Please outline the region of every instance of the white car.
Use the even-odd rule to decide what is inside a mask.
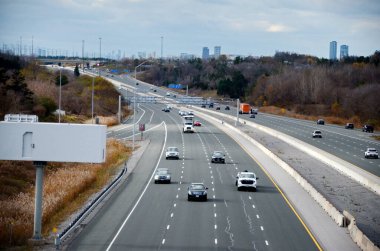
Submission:
[[[376,149],[374,148],[367,148],[367,149],[364,154],[365,158],[373,158],[378,159],[378,153]]]
[[[166,153],[166,159],[170,159],[171,158],[175,159],[179,159],[179,152],[177,147],[168,147]]]
[[[246,170],[242,172],[238,172],[236,179],[235,185],[236,185],[238,190],[242,190],[242,188],[251,189],[254,191],[256,191],[257,187],[256,188],[257,184],[258,177],[256,177],[255,173],[254,173]]]
[[[185,133],[187,132],[194,133],[194,131],[193,122],[191,121],[187,122],[184,123],[183,132]]]
[[[312,134],[312,137],[315,138],[322,138],[322,132],[318,130],[314,130]]]
[[[171,176],[167,168],[158,168],[155,173],[154,180],[155,183],[171,183]]]

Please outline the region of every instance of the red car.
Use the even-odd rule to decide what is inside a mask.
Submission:
[[[199,121],[195,121],[194,124],[194,126],[201,126],[201,122]]]

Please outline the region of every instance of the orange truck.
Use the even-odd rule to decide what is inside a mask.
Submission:
[[[249,114],[251,110],[251,108],[249,104],[245,103],[241,103],[240,106],[239,110],[239,114]]]

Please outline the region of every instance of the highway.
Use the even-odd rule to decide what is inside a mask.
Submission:
[[[246,114],[239,115],[239,118],[244,118],[256,123],[279,131],[296,138],[321,149],[355,165],[360,168],[376,176],[380,177],[380,159],[368,159],[364,158],[364,153],[367,147],[372,147],[380,151],[380,141],[371,138],[372,135],[380,135],[377,131],[375,134],[362,132],[361,128],[353,130],[346,129],[342,126],[328,124],[322,125],[317,125],[316,121],[311,121],[291,118],[263,113],[259,112],[256,118],[251,118]],[[221,109],[219,112],[231,115],[236,117],[236,109],[233,104],[229,104],[231,109],[228,111],[224,110],[225,105],[220,105]],[[156,93],[151,92],[150,87],[153,85],[148,85],[140,82],[139,86],[139,90],[152,95],[156,95]],[[313,130],[321,130],[323,138],[312,138],[312,134]],[[115,77],[120,81],[133,85],[135,81],[129,78],[123,79]],[[165,96],[166,91],[156,87],[158,95]],[[205,108],[205,110],[215,110],[216,105],[214,108]]]
[[[193,134],[182,134],[181,118],[176,112],[165,113],[161,111],[162,105],[140,104],[137,118],[147,124],[147,128],[154,128],[145,135],[150,142],[137,165],[124,184],[118,189],[95,217],[69,246],[71,250],[197,250],[317,250],[319,246],[280,192],[255,161],[234,141],[221,131],[210,124],[206,123]],[[258,192],[238,192],[234,184],[237,171],[247,169],[255,172],[259,178]],[[203,182],[208,188],[209,201],[205,202],[187,202],[187,188],[190,182]],[[154,184],[152,178],[155,168],[168,167],[172,174],[172,184]],[[226,154],[227,164],[211,164],[210,157],[213,150],[223,150]],[[177,146],[180,150],[180,160],[165,160],[164,149],[169,146]],[[112,133],[114,137],[122,138],[130,137],[131,128],[127,126],[124,130]]]

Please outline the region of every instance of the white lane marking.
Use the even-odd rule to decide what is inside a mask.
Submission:
[[[257,219],[261,218],[259,216],[259,215],[256,215]]]
[[[265,242],[268,247],[269,243],[266,239],[265,241]]]
[[[177,193],[176,197],[178,200],[179,195]]]
[[[263,226],[260,226],[261,230],[264,231],[264,230]]]
[[[180,187],[179,186],[178,191],[180,191]]]
[[[215,219],[217,216],[217,214],[215,212],[214,215]]]
[[[216,237],[215,240],[215,245],[217,245],[217,241],[218,242]]]
[[[175,213],[171,213],[170,217],[173,218],[174,214]]]
[[[107,248],[106,251],[109,251],[116,239],[119,235],[127,222],[131,216],[134,211],[141,200],[151,182],[155,174],[157,168],[160,163],[164,151],[166,147],[167,135],[167,129],[165,121],[160,124],[164,124],[165,132],[165,137],[164,142],[159,159],[154,170],[153,170],[152,174],[145,187],[135,204],[128,215],[127,216],[120,227],[110,243]]]
[[[252,199],[250,195],[249,198],[250,201]]]
[[[216,207],[216,204],[214,202],[214,207]]]
[[[170,226],[171,225],[167,225],[166,229],[169,230]]]
[[[215,191],[214,187],[213,186],[212,190]]]
[[[165,239],[162,240],[162,246],[165,242]]]
[[[215,195],[213,195],[213,199],[215,199]]]
[[[253,208],[255,208],[255,205],[252,205]]]
[[[176,203],[175,202],[174,207],[176,207]]]
[[[217,225],[215,223],[214,228],[215,229],[217,229]]]

